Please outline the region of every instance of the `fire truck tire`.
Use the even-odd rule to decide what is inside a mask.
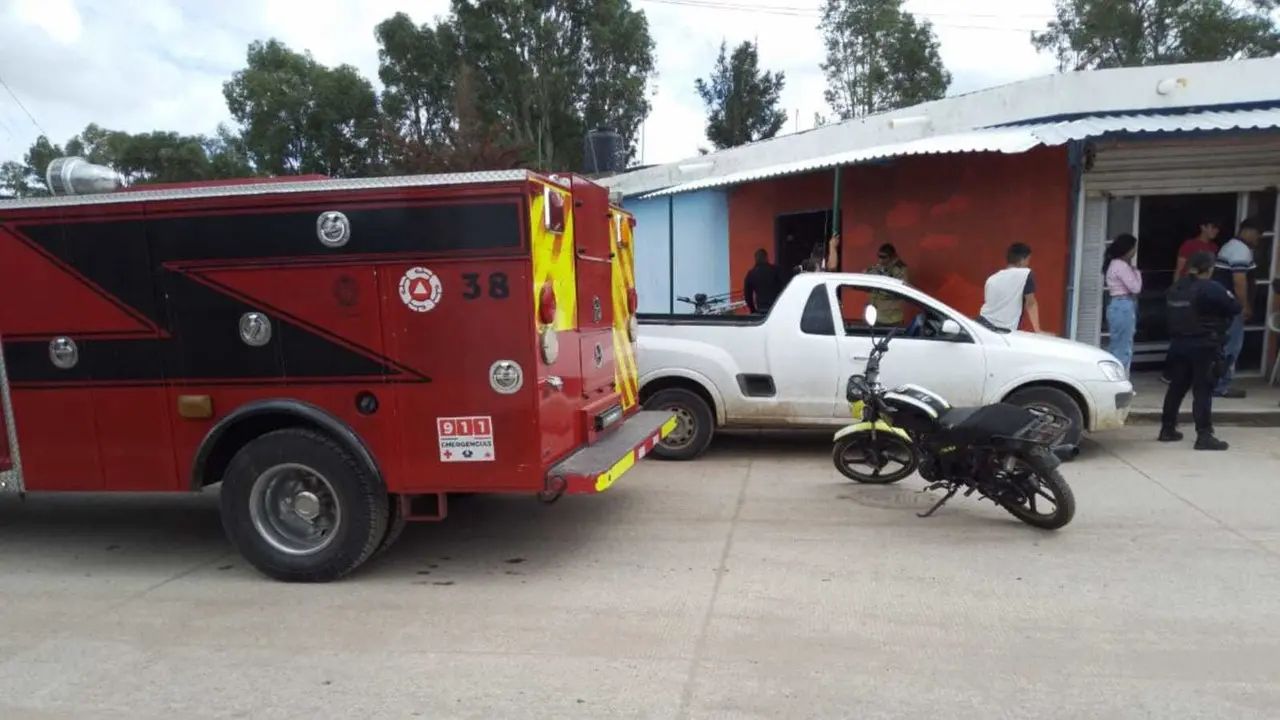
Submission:
[[[682,461],[694,459],[703,453],[711,442],[715,427],[715,417],[708,402],[696,393],[685,388],[670,388],[655,392],[643,405],[647,410],[665,410],[675,412],[677,416],[677,426],[669,436],[655,446],[651,456],[664,460]]]
[[[286,582],[327,582],[342,578],[366,562],[388,537],[390,518],[388,493],[377,475],[331,436],[308,429],[288,428],[267,433],[245,444],[233,457],[222,479],[221,500],[222,523],[229,539],[245,559],[266,576]]]
[[[402,511],[400,497],[396,495],[388,495],[389,509],[387,530],[382,540],[366,562],[371,561],[384,555],[388,550],[401,536],[407,525],[407,521]]]

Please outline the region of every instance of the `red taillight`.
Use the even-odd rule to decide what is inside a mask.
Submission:
[[[539,312],[538,316],[539,322],[543,325],[553,325],[556,315],[556,302],[554,288],[551,281],[547,281],[541,288],[539,296]]]
[[[638,294],[635,288],[628,289],[627,295],[628,313],[633,314],[637,313],[638,303]]]

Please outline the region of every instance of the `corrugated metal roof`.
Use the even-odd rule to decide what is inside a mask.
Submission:
[[[1148,115],[1138,114],[1090,117],[1061,122],[990,128],[934,136],[906,142],[882,145],[820,156],[707,178],[642,195],[640,200],[705,189],[737,185],[760,180],[902,156],[983,152],[1022,153],[1038,146],[1053,146],[1114,133],[1154,133],[1218,131],[1280,128],[1280,108],[1224,112],[1215,111],[1177,115]]]

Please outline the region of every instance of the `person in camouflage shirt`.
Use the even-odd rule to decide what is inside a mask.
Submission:
[[[878,250],[877,263],[866,270],[866,274],[883,275],[899,279],[905,283],[908,279],[907,267],[898,256],[896,249],[891,243],[884,243]],[[901,325],[904,313],[903,302],[900,298],[881,292],[870,292],[870,299],[878,314],[878,324]]]

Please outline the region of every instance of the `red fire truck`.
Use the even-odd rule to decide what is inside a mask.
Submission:
[[[50,198],[0,201],[0,492],[75,491],[197,491],[219,482],[223,528],[240,553],[264,574],[284,581],[325,581],[340,578],[391,546],[407,521],[444,519],[450,493],[528,493],[550,502],[563,494],[604,492],[675,426],[669,413],[641,411],[637,401],[632,217],[611,202],[606,190],[585,178],[514,171],[369,179],[314,178],[119,189],[113,172],[77,158],[63,158],[49,167]]]

